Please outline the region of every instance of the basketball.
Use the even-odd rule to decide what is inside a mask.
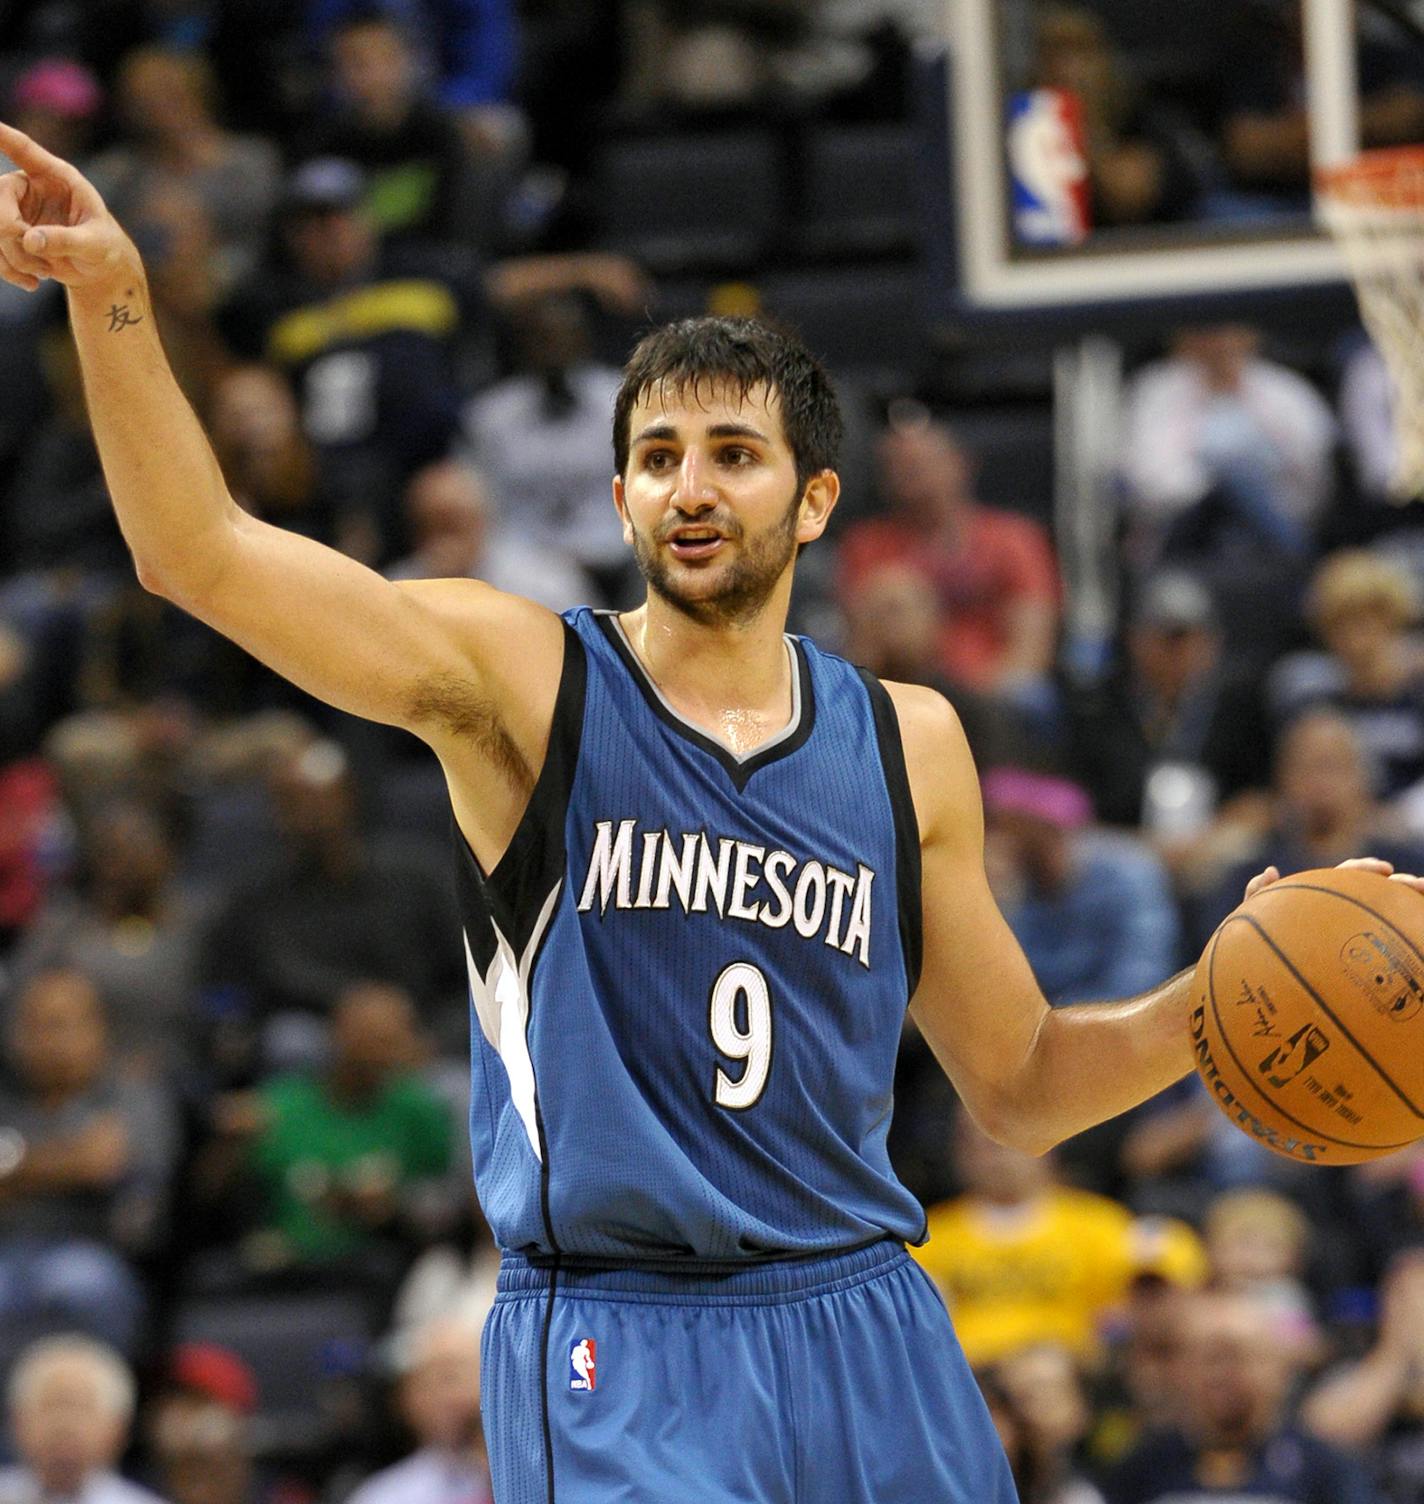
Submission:
[[[1310,1163],[1343,1164],[1384,1156],[1424,1135],[1424,894],[1364,870],[1309,870],[1284,878],[1240,905],[1215,931],[1195,969],[1190,1026],[1198,1071],[1218,1106],[1244,1131],[1282,1156]]]

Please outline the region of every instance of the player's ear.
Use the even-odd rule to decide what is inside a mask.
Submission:
[[[802,544],[818,539],[824,531],[840,496],[840,482],[837,471],[826,469],[815,474],[808,480],[801,499],[795,541]]]
[[[633,540],[633,531],[627,504],[623,479],[621,475],[614,475],[612,482],[612,490],[614,505],[621,522],[624,542],[631,545]]]

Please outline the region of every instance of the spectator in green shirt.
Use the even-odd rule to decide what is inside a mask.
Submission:
[[[249,1126],[248,1164],[266,1194],[265,1236],[272,1262],[329,1263],[366,1251],[384,1236],[398,1236],[429,1205],[426,1195],[451,1168],[451,1118],[442,1100],[416,1073],[423,1053],[411,1001],[401,989],[382,983],[359,983],[340,995],[332,1018],[330,1063],[323,1072],[297,1072],[274,1078],[258,1088],[250,1105]]]

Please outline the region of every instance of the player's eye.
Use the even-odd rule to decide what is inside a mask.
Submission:
[[[752,463],[756,457],[752,451],[740,446],[735,446],[722,450],[719,458],[725,463],[738,466]]]
[[[648,451],[645,455],[643,462],[645,468],[651,471],[664,471],[673,467],[674,458],[670,451],[662,449]]]

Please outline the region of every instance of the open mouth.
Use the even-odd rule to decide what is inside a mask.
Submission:
[[[690,561],[708,558],[717,552],[724,542],[723,535],[712,530],[685,529],[668,539],[669,546],[674,555],[681,560]]]

